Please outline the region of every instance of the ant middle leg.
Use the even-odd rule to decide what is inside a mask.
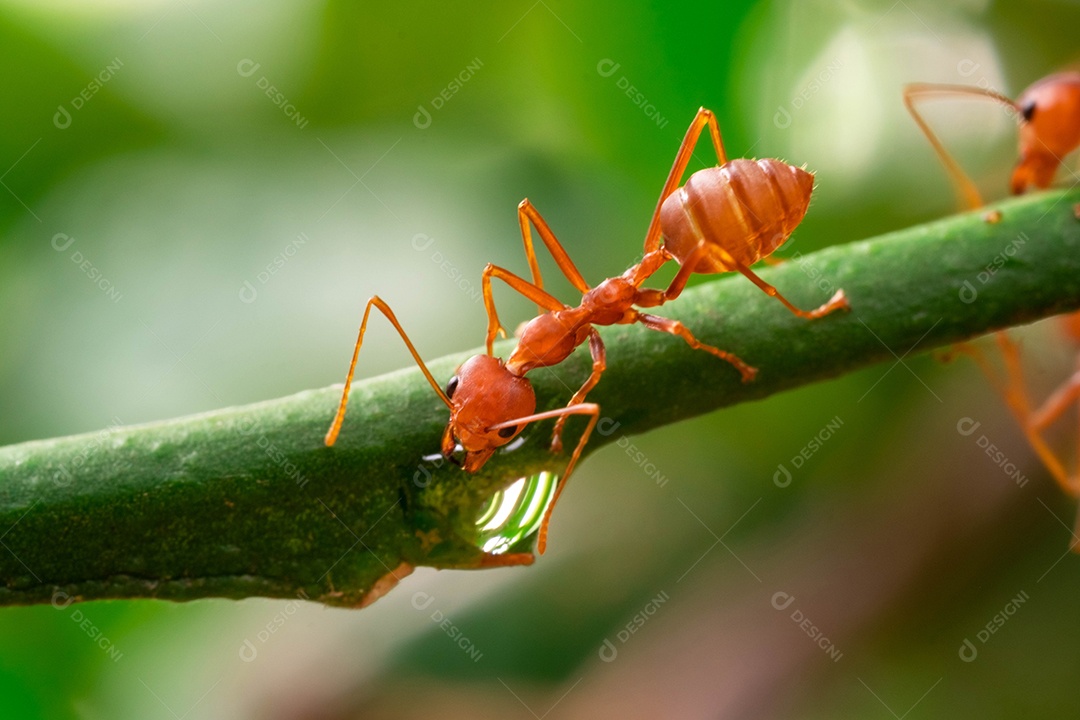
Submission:
[[[567,406],[580,405],[586,396],[598,383],[602,374],[606,369],[606,349],[597,330],[592,327],[589,338],[589,346],[593,364],[591,374],[582,386],[573,396]],[[562,415],[557,421],[553,433],[551,448],[552,452],[562,452],[562,432],[569,415]]]

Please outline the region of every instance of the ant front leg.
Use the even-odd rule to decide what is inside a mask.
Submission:
[[[713,145],[717,155],[719,166],[727,163],[727,158],[718,124],[713,112],[703,107],[698,110],[690,125],[677,153],[676,158],[665,182],[648,228],[644,245],[645,254],[659,248],[661,238],[660,211],[666,199],[680,186],[682,177],[685,172],[703,129],[708,125]]]
[[[493,345],[496,335],[502,333],[505,338],[505,333],[498,318],[492,292],[491,278],[494,277],[502,280],[512,288],[537,304],[541,312],[561,310],[566,306],[541,288],[527,281],[513,273],[488,262],[482,273],[482,293],[486,310],[488,315],[488,327],[486,339],[486,348],[488,356],[493,356]]]
[[[592,327],[589,338],[589,345],[593,363],[592,371],[589,377],[583,385],[574,395],[567,405],[572,406],[582,403],[586,395],[595,387],[606,368],[606,349],[597,330]],[[553,433],[551,451],[557,453],[562,451],[562,432],[569,415],[563,415],[557,420]]]
[[[599,405],[592,403],[584,403],[576,405],[572,405],[556,410],[539,413],[524,417],[511,420],[493,426],[488,430],[495,430],[505,427],[516,427],[520,425],[546,419],[564,417],[571,415],[589,415],[590,419],[580,438],[559,482],[554,495],[544,514],[539,531],[537,549],[541,555],[545,552],[546,547],[548,527],[553,510],[566,485],[599,418]]]
[[[347,374],[342,395],[338,409],[324,440],[326,446],[333,446],[338,436],[345,414],[355,368],[366,330],[366,326],[373,306],[380,310],[398,332],[423,373],[440,398],[448,407],[452,407],[450,400],[431,374],[391,309],[378,295],[370,297],[366,305],[358,336]]]

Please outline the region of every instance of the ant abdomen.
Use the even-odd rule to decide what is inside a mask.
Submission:
[[[736,271],[739,265],[746,267],[769,255],[786,240],[802,220],[808,208],[815,177],[811,173],[776,159],[738,159],[694,173],[685,184],[666,199],[660,211],[660,221],[665,248],[682,264],[703,239],[707,247],[692,272],[706,274]]]

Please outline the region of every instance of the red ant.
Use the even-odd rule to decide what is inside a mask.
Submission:
[[[984,203],[974,184],[954,160],[915,109],[914,101],[923,97],[959,95],[989,98],[1015,111],[1020,119],[1019,144],[1019,159],[1012,175],[1010,186],[1012,194],[1022,194],[1031,187],[1048,188],[1063,159],[1080,146],[1080,72],[1064,72],[1051,75],[1036,82],[1022,92],[1016,101],[988,89],[956,85],[912,84],[905,87],[903,94],[905,105],[936,151],[968,208],[977,209]],[[1080,497],[1080,468],[1071,476],[1040,434],[1080,398],[1080,368],[1037,409],[1033,411],[1023,379],[1019,349],[1006,332],[998,332],[996,338],[1004,359],[1007,378],[1001,379],[981,354],[969,347],[960,348],[972,355],[1003,396],[1020,423],[1029,442],[1051,474],[1066,493],[1073,497]],[[1064,336],[1080,347],[1080,312],[1058,317]],[[1080,219],[1080,206],[1073,209]]]
[[[739,271],[801,318],[816,318],[848,306],[842,290],[814,311],[799,310],[750,270],[750,265],[773,252],[794,230],[805,214],[813,186],[813,174],[775,159],[727,161],[714,113],[701,107],[687,131],[663,189],[647,231],[643,259],[621,274],[590,288],[538,211],[526,198],[518,205],[518,218],[532,281],[489,263],[482,273],[483,296],[489,319],[485,355],[474,356],[461,365],[442,391],[386,303],[375,295],[367,303],[338,410],[324,442],[333,446],[343,421],[352,378],[372,305],[379,309],[400,334],[423,373],[451,413],[441,444],[442,455],[452,460],[457,444],[464,450],[463,469],[472,473],[482,467],[498,447],[508,444],[528,423],[557,417],[551,445],[552,452],[561,452],[563,426],[570,415],[590,415],[543,519],[538,538],[538,552],[544,553],[550,515],[599,417],[599,405],[583,402],[606,368],[605,347],[595,326],[640,323],[648,328],[677,335],[694,347],[731,363],[748,383],[758,372],[735,355],[699,341],[681,322],[641,312],[637,308],[655,308],[680,296],[692,273]],[[593,372],[564,408],[536,413],[534,392],[526,375],[531,369],[559,364],[588,339]],[[493,301],[491,278],[498,278],[538,305],[538,315],[521,327],[516,347],[505,362],[493,355],[494,336],[503,332]],[[577,307],[566,305],[544,290],[530,227],[534,227],[558,266],[583,299]],[[702,131],[707,125],[720,165],[693,173],[683,188],[678,187]],[[642,284],[673,257],[681,266],[666,290],[641,288]],[[531,555],[524,555],[491,564],[512,564],[531,561]]]

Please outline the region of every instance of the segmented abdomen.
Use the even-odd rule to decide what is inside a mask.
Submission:
[[[696,172],[663,203],[660,216],[665,247],[682,265],[703,238],[706,243],[704,255],[692,271],[705,274],[733,271],[735,262],[747,266],[770,254],[786,240],[802,220],[807,210],[813,186],[813,174],[775,159],[748,160],[736,159],[719,166]]]

